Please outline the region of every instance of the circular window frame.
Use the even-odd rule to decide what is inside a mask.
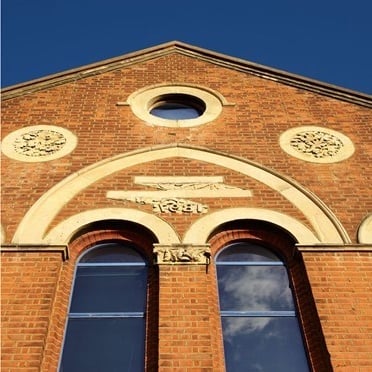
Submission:
[[[224,98],[219,94],[209,89],[199,87],[183,85],[164,85],[148,87],[137,91],[128,97],[127,102],[130,106],[134,114],[150,126],[177,127],[193,127],[202,125],[210,122],[214,120],[221,114],[223,106],[225,102]],[[205,106],[205,110],[196,118],[175,120],[171,119],[165,119],[151,114],[150,112],[156,102],[161,101],[168,96],[174,95],[184,95],[199,101],[202,101]],[[189,102],[185,101],[186,105]]]
[[[78,142],[77,138],[73,133],[66,129],[58,126],[50,125],[34,125],[21,128],[12,132],[5,136],[2,142],[1,150],[3,154],[12,159],[24,162],[34,163],[39,162],[45,162],[57,159],[65,156],[72,152],[75,148]],[[51,131],[60,134],[64,137],[66,141],[63,147],[50,154],[42,156],[28,156],[24,154],[17,152],[14,145],[17,140],[22,136],[35,131]]]
[[[298,159],[309,162],[316,163],[324,164],[340,162],[347,159],[352,156],[355,150],[353,143],[347,136],[339,132],[325,127],[315,126],[301,126],[299,127],[291,128],[281,134],[279,140],[279,144],[283,151],[292,156]],[[342,147],[335,155],[322,158],[317,158],[309,154],[304,153],[296,149],[291,145],[291,141],[293,137],[303,132],[317,132],[317,131],[325,133],[335,137],[342,142]]]

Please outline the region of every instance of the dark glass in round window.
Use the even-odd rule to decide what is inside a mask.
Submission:
[[[190,95],[184,94],[169,94],[158,97],[152,105],[150,109],[150,114],[160,118],[172,120],[184,120],[197,118],[201,116],[204,112],[206,108],[205,103],[200,99],[196,97]]]

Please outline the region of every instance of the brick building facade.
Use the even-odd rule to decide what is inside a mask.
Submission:
[[[147,273],[146,305],[144,312],[144,367],[146,371],[224,371],[227,357],[227,327],[222,326],[221,288],[216,263],[221,252],[235,244],[267,250],[278,256],[286,269],[294,306],[289,313],[298,320],[308,371],[372,371],[372,200],[371,196],[372,132],[371,100],[369,96],[177,42],[173,42],[131,54],[4,89],[2,107],[2,371],[54,371],[60,368],[76,268],[84,254],[98,245],[112,243],[138,251],[146,261]],[[293,350],[289,348],[287,358],[294,358]]]

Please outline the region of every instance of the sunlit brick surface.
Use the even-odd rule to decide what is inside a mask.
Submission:
[[[357,239],[358,227],[367,214],[371,212],[372,117],[370,108],[273,80],[179,53],[170,53],[113,70],[51,86],[7,99],[2,102],[2,138],[21,127],[45,124],[66,128],[77,136],[78,144],[72,153],[53,161],[27,163],[2,156],[2,225],[5,235],[4,246],[20,249],[12,239],[24,215],[48,190],[67,177],[100,161],[122,154],[159,146],[184,145],[248,160],[293,180],[318,197],[335,214],[351,240],[338,245],[339,251],[297,251],[294,244],[285,246],[280,237],[250,233],[234,225],[226,235],[216,230],[205,244],[211,243],[212,260],[210,265],[155,265],[150,269],[146,367],[147,371],[221,372],[225,370],[216,280],[213,256],[225,244],[238,239],[258,239],[284,251],[299,310],[310,364],[315,372],[329,371],[329,359],[335,371],[372,371],[372,252],[370,244],[359,245]],[[63,261],[60,253],[34,250],[28,252],[5,250],[2,255],[2,371],[54,371],[58,368],[76,260],[81,252],[98,242],[107,239],[130,241],[138,245],[152,264],[152,244],[157,242],[150,232],[131,224],[122,230],[99,226],[96,232],[82,230],[83,237],[71,236],[69,260]],[[171,176],[221,176],[227,185],[251,191],[252,197],[202,197],[194,201],[208,206],[208,213],[230,208],[253,208],[270,210],[288,215],[313,232],[313,224],[290,200],[263,183],[239,172],[200,160],[173,157],[134,165],[98,180],[66,201],[48,227],[48,231],[75,214],[99,208],[127,208],[154,214],[171,226],[179,240],[202,215],[195,213],[155,213],[150,204],[108,199],[105,194],[111,190],[151,190],[134,182],[136,176],[166,177]],[[226,101],[220,116],[212,122],[193,128],[175,128],[152,126],[135,116],[128,105],[117,105],[139,89],[163,83],[185,84],[209,88],[219,93]],[[278,139],[282,133],[290,128],[307,125],[321,126],[343,133],[355,145],[355,153],[344,162],[328,164],[309,163],[290,156],[281,149]],[[353,248],[346,252],[342,250],[348,245]]]

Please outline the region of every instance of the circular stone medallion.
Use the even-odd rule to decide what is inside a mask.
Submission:
[[[6,136],[2,142],[2,152],[10,158],[21,161],[28,162],[41,162],[53,160],[64,156],[73,151],[77,144],[77,140],[76,136],[66,129],[57,126],[49,125],[36,125],[22,128],[13,132]]]
[[[305,161],[319,163],[332,163],[344,160],[350,157],[354,152],[354,147],[352,141],[347,137],[339,132],[327,128],[314,126],[304,126],[290,129],[284,132],[280,137],[280,146],[285,152],[292,156]]]

